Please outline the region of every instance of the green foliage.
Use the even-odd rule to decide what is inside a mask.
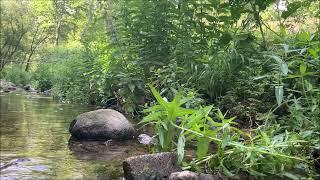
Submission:
[[[278,127],[274,127],[270,129],[258,129],[254,132],[246,133],[232,126],[236,117],[226,118],[226,115],[217,110],[214,118],[209,117],[213,107],[207,106],[196,110],[179,107],[192,98],[192,97],[185,98],[179,94],[170,102],[160,96],[153,86],[150,86],[152,92],[158,103],[145,111],[150,114],[143,119],[142,123],[154,123],[159,140],[160,150],[167,151],[175,148],[172,141],[174,135],[180,135],[176,145],[179,164],[183,160],[185,144],[197,142],[197,159],[193,164],[199,165],[204,163],[210,168],[219,170],[228,176],[234,176],[243,170],[256,177],[262,177],[271,175],[283,177],[294,177],[298,178],[301,174],[296,174],[290,171],[293,167],[299,168],[303,167],[303,172],[308,173],[308,161],[304,157],[300,157],[300,151],[310,151],[309,146],[303,146],[311,142],[302,140],[313,133],[303,134],[291,133],[287,131],[281,133],[282,130]],[[216,153],[208,154],[208,149],[211,142],[217,145]],[[176,119],[182,120],[179,126],[175,124]]]
[[[175,134],[175,130],[174,123],[180,118],[184,118],[188,115],[193,113],[194,111],[193,109],[189,109],[181,107],[181,106],[189,101],[193,98],[192,93],[187,97],[183,97],[181,93],[182,92],[178,93],[172,101],[168,101],[168,100],[161,97],[161,96],[151,84],[150,87],[151,91],[159,104],[153,106],[144,112],[149,113],[149,115],[144,118],[140,123],[154,123],[156,127],[158,137],[160,146],[160,150],[165,151],[170,150],[173,146],[173,138]]]
[[[11,82],[17,85],[25,85],[30,84],[32,75],[32,73],[28,72],[26,72],[23,66],[17,66],[12,65],[12,66],[8,67],[10,66],[5,67],[1,72],[1,78],[6,79],[6,80]]]
[[[54,75],[53,70],[53,64],[40,64],[42,65],[38,65],[38,66],[34,73],[33,78],[37,83],[36,88],[40,90],[42,92],[46,90],[48,90],[52,88],[53,84]]]

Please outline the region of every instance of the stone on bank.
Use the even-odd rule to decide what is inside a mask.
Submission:
[[[163,152],[165,153],[160,153],[143,155],[131,157],[127,159],[123,162],[123,167],[125,178],[127,180],[154,180],[167,179],[173,171],[174,172],[181,171],[181,170],[176,163],[177,159],[176,154],[171,152]]]

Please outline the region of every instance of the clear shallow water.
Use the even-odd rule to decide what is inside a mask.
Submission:
[[[145,154],[145,148],[132,141],[122,142],[83,142],[70,139],[70,135],[68,131],[69,125],[73,118],[79,114],[94,109],[82,105],[60,104],[49,98],[33,95],[9,93],[10,94],[0,94],[0,120],[1,124],[0,129],[1,135],[0,148],[1,146],[0,155],[1,166],[12,163],[13,164],[1,170],[0,179],[100,179],[122,179],[123,175],[122,168],[122,161],[127,157],[134,155]]]

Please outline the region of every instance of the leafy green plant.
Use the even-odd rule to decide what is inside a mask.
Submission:
[[[183,127],[179,127],[184,131],[202,138],[208,139],[217,145],[216,152],[210,154],[202,158],[199,158],[190,164],[202,165],[205,164],[213,170],[218,170],[228,176],[233,177],[239,173],[244,171],[255,177],[262,177],[272,175],[274,176],[287,177],[295,179],[299,177],[299,174],[292,173],[291,170],[299,164],[303,164],[303,169],[305,173],[308,173],[308,165],[310,162],[305,158],[297,154],[305,149],[308,151],[309,147],[304,147],[308,142],[302,139],[298,134],[289,132],[277,134],[277,131],[258,130],[255,132],[245,133],[229,125],[233,118],[223,122],[221,123],[222,127],[218,128],[215,132],[208,135],[198,131],[198,132]],[[244,141],[240,139],[245,136],[247,140]],[[224,117],[224,115],[218,114],[219,117]],[[187,169],[192,167],[190,166],[184,168]]]
[[[155,123],[155,127],[159,141],[161,151],[170,151],[173,147],[173,138],[175,134],[176,129],[174,125],[179,118],[183,118],[187,115],[191,114],[196,110],[180,107],[184,104],[191,100],[193,97],[190,93],[190,97],[182,97],[182,93],[178,93],[172,101],[168,101],[167,99],[161,97],[161,96],[151,84],[150,87],[151,91],[158,103],[158,104],[151,107],[144,112],[150,114],[144,117],[141,123]]]
[[[160,96],[153,86],[150,86],[152,92],[159,104],[152,106],[145,112],[150,113],[143,119],[142,123],[155,123],[155,127],[158,137],[161,151],[167,151],[177,148],[178,162],[183,161],[185,144],[196,142],[197,149],[196,154],[198,159],[191,164],[201,165],[204,164],[214,170],[218,170],[229,176],[233,177],[240,172],[244,171],[256,177],[262,177],[271,175],[295,179],[300,176],[291,171],[292,169],[302,165],[306,173],[308,173],[308,163],[310,163],[305,157],[300,156],[299,152],[310,150],[309,146],[303,146],[309,142],[302,139],[304,135],[286,131],[282,134],[278,127],[267,129],[260,128],[247,133],[232,126],[236,117],[227,118],[227,114],[223,114],[220,110],[216,111],[214,118],[209,117],[213,106],[206,106],[197,110],[191,109],[186,109],[181,107],[185,102],[189,101],[191,97],[184,97],[179,94],[170,102]],[[216,144],[216,151],[209,153],[208,148],[211,143]],[[179,137],[175,147],[173,141],[174,134]],[[181,122],[178,124],[175,123],[178,118]],[[191,168],[189,165],[186,169]]]

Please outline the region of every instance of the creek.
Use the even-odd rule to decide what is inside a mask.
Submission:
[[[1,164],[0,177],[1,180],[10,179],[123,179],[122,161],[126,158],[135,155],[146,154],[146,148],[138,144],[134,141],[119,142],[109,141],[91,141],[89,142],[73,140],[68,132],[69,124],[78,114],[95,109],[95,107],[90,107],[82,105],[68,104],[58,103],[51,98],[38,95],[32,95],[25,93],[19,93],[12,92],[0,94],[0,123],[1,141],[0,160]]]

